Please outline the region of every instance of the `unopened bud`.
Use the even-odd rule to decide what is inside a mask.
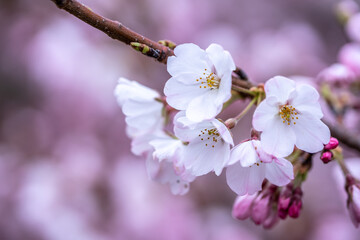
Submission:
[[[173,42],[169,40],[159,40],[158,43],[160,43],[160,44],[170,48],[170,49],[174,49],[176,46],[177,45]]]
[[[232,216],[240,220],[244,220],[248,218],[250,215],[251,211],[251,207],[252,203],[255,198],[256,195],[255,194],[253,195],[249,195],[239,196],[237,197],[233,206],[232,212]]]
[[[331,150],[336,148],[339,144],[338,140],[336,138],[332,137],[331,136],[329,143],[325,145],[324,149],[327,150]]]
[[[254,201],[251,213],[251,217],[254,223],[257,224],[262,224],[265,220],[268,217],[270,208],[269,204],[270,196],[264,197],[262,197],[261,195]]]
[[[331,161],[333,156],[333,155],[330,151],[327,151],[323,152],[320,158],[325,164]]]
[[[236,123],[236,119],[234,118],[229,118],[231,119],[227,119],[225,122],[225,124],[228,129],[233,129],[231,128],[235,127]]]
[[[297,218],[299,217],[302,206],[302,202],[301,199],[294,199],[290,206],[288,210],[288,215],[293,218]]]
[[[270,213],[269,215],[263,223],[263,227],[266,229],[270,229],[271,228],[279,221],[279,217],[278,216],[277,211],[272,209],[271,211],[270,209]]]

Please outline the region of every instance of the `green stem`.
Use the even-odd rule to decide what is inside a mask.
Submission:
[[[245,109],[234,118],[236,121],[236,123],[248,112],[257,100],[256,96],[255,99],[254,97],[248,105],[247,105]]]
[[[345,176],[349,174],[350,174],[350,172],[345,163],[343,159],[342,153],[341,155],[340,153],[337,157],[336,154],[334,157],[337,161],[339,165],[341,168],[341,169]]]
[[[248,89],[241,87],[233,85],[232,84],[232,89],[236,91],[250,95],[255,97],[256,95],[254,92]]]

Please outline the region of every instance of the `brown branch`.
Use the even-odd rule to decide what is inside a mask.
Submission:
[[[132,42],[136,42],[144,44],[148,46],[158,52],[158,55],[154,55],[156,60],[162,63],[166,63],[167,57],[174,55],[173,51],[169,48],[159,43],[149,39],[137,33],[125,26],[120,22],[111,20],[100,15],[92,11],[91,9],[75,0],[52,0],[57,6],[57,7],[66,11],[71,14],[90,25],[105,33],[110,37],[114,39],[118,40],[128,45]]]
[[[358,151],[359,153],[360,151],[360,138],[355,135],[351,134],[348,130],[340,126],[334,126],[329,123],[325,122],[325,123],[329,128],[333,137],[337,138],[337,139],[348,147]]]
[[[152,40],[145,37],[135,32],[117,21],[111,20],[100,15],[92,11],[91,9],[75,0],[52,0],[57,6],[57,7],[64,10],[92,26],[105,33],[110,37],[114,39],[118,40],[128,45],[132,45],[133,48],[137,49],[137,46],[134,47],[134,43],[144,44],[150,48],[148,52],[143,54],[154,58],[158,61],[162,63],[166,63],[168,57],[174,55],[174,53],[172,49]],[[235,75],[233,77],[233,85],[248,89],[249,89],[253,86],[248,80],[246,75],[244,71],[238,68],[234,71]]]

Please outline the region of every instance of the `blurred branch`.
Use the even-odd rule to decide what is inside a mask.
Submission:
[[[348,130],[340,126],[334,126],[329,123],[325,122],[325,123],[329,128],[333,137],[337,138],[337,139],[348,147],[357,150],[359,153],[360,151],[360,138],[356,135],[351,134]]]

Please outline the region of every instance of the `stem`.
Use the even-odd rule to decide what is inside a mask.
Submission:
[[[233,85],[232,88],[234,90],[238,92],[253,96],[257,95],[256,94],[248,89],[247,89],[243,87]]]
[[[334,126],[329,123],[328,123],[325,121],[323,121],[329,128],[331,132],[331,135],[336,138],[341,142],[349,147],[358,151],[359,153],[360,151],[360,138],[355,135],[351,134],[348,130],[342,127],[338,126]]]
[[[345,163],[342,156],[337,157],[334,159],[336,159],[338,163],[341,168],[341,169],[345,176],[349,174],[350,174],[350,172]]]
[[[234,118],[236,121],[236,123],[248,112],[257,100],[257,98],[253,98],[249,104],[247,105],[245,109]]]

